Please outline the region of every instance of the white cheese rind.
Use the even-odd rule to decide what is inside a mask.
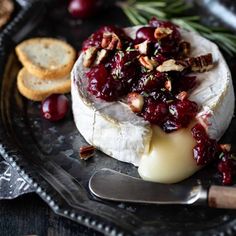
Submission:
[[[128,162],[138,166],[143,155],[149,151],[149,146],[152,139],[152,129],[149,123],[144,121],[141,117],[136,116],[126,105],[120,102],[116,102],[108,103],[95,98],[86,92],[86,80],[83,80],[85,71],[82,65],[83,53],[78,59],[74,66],[72,73],[72,107],[76,126],[87,142],[95,146],[108,155],[121,161]],[[234,109],[234,94],[231,76],[229,69],[217,46],[213,43],[192,32],[181,31],[183,38],[187,41],[191,42],[192,48],[192,56],[196,56],[208,53],[212,53],[216,66],[211,71],[203,73],[197,73],[197,79],[201,84],[193,90],[190,95],[190,100],[196,101],[201,108],[197,116],[202,121],[202,117],[206,118],[204,120],[207,125],[210,137],[218,140],[223,134],[227,128],[232,118]],[[126,30],[133,38],[138,27],[128,28]]]
[[[122,161],[132,163],[137,166],[139,165],[140,159],[144,152],[148,151],[152,133],[149,123],[145,121],[140,117],[136,116],[133,112],[131,112],[128,106],[120,102],[105,102],[101,100],[98,100],[91,96],[87,96],[86,86],[80,84],[84,72],[81,68],[82,58],[81,56],[76,63],[72,72],[72,88],[71,92],[72,96],[72,107],[75,123],[79,131],[83,136],[87,142],[95,146],[108,155]]]
[[[214,68],[207,72],[203,73],[196,73],[198,84],[191,93],[189,99],[195,101],[202,107],[197,116],[204,119],[207,127],[209,136],[214,139],[219,140],[224,133],[228,127],[231,121],[234,111],[235,99],[234,92],[231,75],[230,71],[226,62],[218,48],[217,45],[193,32],[188,32],[182,31],[181,34],[184,39],[190,42],[192,46],[191,53],[192,56],[196,56],[205,54],[212,53],[213,59],[215,64]]]

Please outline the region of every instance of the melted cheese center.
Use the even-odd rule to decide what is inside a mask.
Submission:
[[[168,134],[163,131],[157,126],[152,126],[153,133],[150,147],[149,152],[143,155],[141,159],[140,165],[138,171],[141,177],[145,180],[156,182],[165,183],[175,183],[183,180],[187,178],[193,174],[200,169],[193,157],[193,148],[196,144],[196,140],[192,137],[191,130],[193,123],[188,128],[182,129]]]

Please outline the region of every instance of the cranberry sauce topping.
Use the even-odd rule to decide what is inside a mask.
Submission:
[[[229,148],[226,149],[225,146],[228,146],[228,144],[222,145],[217,144],[216,140],[210,139],[207,134],[204,128],[201,124],[196,124],[192,129],[192,134],[195,139],[197,143],[193,150],[194,157],[198,165],[205,165],[210,163],[213,161],[217,161],[217,168],[220,173],[222,176],[222,184],[227,185],[233,184],[232,183],[232,179],[234,178],[232,177],[236,175],[236,160],[233,154],[231,153]]]
[[[83,65],[88,68],[85,79],[88,79],[88,92],[100,99],[110,102],[126,98],[127,103],[132,111],[146,120],[161,127],[167,133],[172,132],[189,125],[196,115],[198,111],[198,106],[195,102],[188,100],[188,91],[194,88],[196,84],[196,77],[187,75],[192,71],[202,72],[208,70],[212,65],[212,54],[203,55],[195,58],[188,58],[191,47],[190,43],[182,40],[178,27],[170,22],[162,21],[152,18],[148,26],[142,27],[136,32],[135,39],[131,39],[122,29],[112,26],[106,26],[102,27],[88,38],[83,44],[84,57],[83,60]],[[191,131],[193,136],[196,140],[196,145],[193,149],[193,155],[198,165],[206,165],[214,160],[218,160],[218,170],[223,175],[223,184],[230,184],[235,173],[236,162],[231,157],[233,156],[227,151],[222,149],[215,140],[209,138],[205,130],[202,125],[196,124]]]
[[[212,139],[209,138],[203,126],[199,124],[196,124],[192,129],[192,134],[198,144],[193,148],[194,157],[198,165],[205,165],[211,162],[215,158],[218,151],[218,146],[216,141]]]
[[[97,97],[107,101],[112,101],[114,97],[115,98],[119,97],[123,95],[123,84],[122,84],[108,73],[108,71],[103,64],[101,64],[97,66],[92,68],[87,74],[87,76],[89,79],[88,91],[90,92]]]
[[[220,160],[218,163],[218,171],[221,173],[222,177],[222,182],[224,185],[228,185],[232,184],[233,177],[236,175],[236,161],[232,154],[228,152],[222,152],[220,156]]]
[[[91,68],[86,74],[89,80],[88,91],[97,97],[107,101],[114,101],[123,96],[128,94],[131,90],[132,85],[134,80],[139,76],[139,70],[137,57],[138,53],[137,51],[119,51],[115,53],[110,62],[106,63],[105,65],[100,63],[100,64]]]
[[[139,116],[143,116],[145,120],[158,125],[163,128],[166,132],[171,132],[182,127],[186,127],[196,114],[198,110],[197,104],[188,100],[186,96],[179,97],[178,94],[184,91],[187,95],[188,90],[193,88],[195,84],[195,77],[186,76],[187,70],[179,71],[175,71],[169,70],[165,72],[158,71],[157,67],[161,65],[170,58],[174,59],[178,50],[181,37],[177,27],[173,23],[152,19],[149,26],[141,27],[136,33],[136,37],[133,41],[123,30],[113,26],[106,26],[102,27],[88,38],[83,44],[83,49],[87,61],[83,64],[90,69],[86,74],[88,81],[88,91],[96,97],[108,101],[116,101],[132,92],[134,92],[142,96],[142,107],[134,110]],[[141,96],[134,96],[139,98]]]

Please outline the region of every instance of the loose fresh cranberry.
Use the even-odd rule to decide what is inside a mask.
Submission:
[[[43,101],[41,107],[41,112],[44,118],[51,121],[57,121],[63,119],[66,115],[69,109],[69,101],[65,95],[59,94],[52,94]]]
[[[178,100],[172,103],[169,107],[170,112],[175,119],[182,124],[183,127],[186,127],[190,122],[196,115],[198,110],[198,107],[196,103],[191,101],[187,99],[186,99],[182,101]]]
[[[152,123],[157,124],[161,124],[165,119],[168,113],[168,107],[166,103],[162,102],[157,102],[150,99],[149,99],[145,107],[145,109],[143,113],[144,119],[147,120]]]
[[[139,29],[136,33],[136,40],[137,44],[139,41],[139,43],[144,41],[147,40],[152,42],[156,42],[157,41],[154,37],[154,34],[155,28],[151,27],[143,27]]]
[[[92,16],[93,15],[98,11],[102,4],[102,1],[92,0],[72,0],[69,2],[68,9],[69,13],[74,17],[83,18],[87,18]]]

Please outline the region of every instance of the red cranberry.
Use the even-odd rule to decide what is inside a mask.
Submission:
[[[43,101],[41,107],[41,111],[44,118],[51,121],[57,121],[63,119],[66,115],[69,109],[69,101],[65,95],[59,94],[52,94]]]
[[[91,46],[95,46],[99,48],[101,47],[101,42],[103,37],[103,33],[114,33],[120,38],[121,38],[123,45],[131,40],[128,36],[126,36],[123,30],[115,26],[111,26],[109,25],[107,26],[103,26],[101,27],[86,40],[83,42],[82,46],[83,50],[85,50]],[[124,39],[124,43],[123,41]]]
[[[175,96],[174,98],[173,94],[166,90],[162,91],[163,90],[156,90],[158,91],[154,91],[150,93],[149,92],[149,97],[150,97],[156,101],[160,101],[165,102],[170,101],[175,99]]]
[[[200,124],[197,124],[191,129],[192,135],[195,139],[198,142],[196,143],[201,143],[206,141],[208,138],[208,136],[206,132],[204,127]]]
[[[112,59],[111,66],[111,73],[114,78],[120,80],[124,83],[127,84],[128,88],[129,86],[130,88],[132,83],[134,78],[135,80],[139,72],[138,59],[137,61],[138,52],[136,51],[131,51],[125,52],[119,51],[119,52],[115,54],[114,58]]]
[[[89,80],[88,87],[88,91],[97,97],[107,101],[113,101],[120,97],[123,92],[122,85],[120,81],[119,80],[115,80],[114,78],[110,76],[107,70],[103,64],[101,64],[97,66],[92,68],[87,74],[87,76]]]
[[[123,30],[123,29],[120,28],[113,25],[107,25],[100,27],[98,30],[98,32],[103,33],[114,33],[119,37],[124,38],[128,38],[128,37]]]
[[[169,21],[159,20],[155,17],[152,17],[149,22],[149,25],[152,27],[156,27],[154,28],[161,27],[174,29],[175,27],[177,30],[178,26]]]
[[[161,124],[165,119],[168,113],[168,107],[166,103],[162,102],[158,102],[151,100],[149,100],[146,105],[145,108],[143,115],[145,120],[147,120],[152,123],[159,124]]]
[[[197,114],[198,108],[197,104],[187,99],[186,99],[182,101],[178,100],[172,103],[169,107],[170,112],[174,118],[184,126],[186,127],[189,123],[195,116]]]
[[[166,59],[163,55],[159,54],[157,54],[154,58],[158,63],[158,65],[161,65],[165,60],[166,62]]]
[[[221,160],[219,161],[218,166],[218,170],[222,175],[222,182],[224,185],[228,185],[232,184],[232,179],[233,177],[236,173],[235,168],[236,166],[236,162],[232,159],[230,159],[230,153],[222,153],[223,156]]]
[[[138,42],[142,42],[146,40],[153,41],[153,42],[158,41],[154,38],[154,34],[155,28],[151,27],[143,27],[139,29],[136,33],[136,41]]]
[[[179,42],[181,40],[181,36],[178,30],[178,26],[174,24],[169,21],[164,21],[158,20],[154,17],[149,21],[149,25],[152,27],[158,28],[156,27],[170,28],[173,32],[168,36],[163,39],[166,39],[167,37],[168,41],[172,40],[176,42]]]
[[[94,46],[98,48],[101,46],[101,42],[103,37],[103,34],[100,32],[95,32],[95,33],[91,35],[88,39],[83,42],[82,46],[82,50],[84,51],[88,49],[89,47]]]
[[[216,158],[216,154],[218,153],[219,149],[216,140],[210,139],[207,134],[204,128],[201,124],[196,124],[192,129],[191,131],[194,138],[196,139],[197,143],[193,150],[194,158],[196,161],[198,165],[205,165],[209,163]]]
[[[160,53],[162,53],[166,55],[167,56],[172,56],[173,53],[174,55],[178,52],[178,48],[180,40],[181,40],[181,36],[177,28],[177,26],[172,23],[168,21],[163,21],[159,20],[154,17],[150,20],[149,25],[152,27],[157,27],[170,28],[172,31],[172,33],[168,35],[169,36],[163,38],[158,42],[155,45],[156,50]]]
[[[219,162],[218,165],[218,171],[222,174],[223,180],[222,178],[222,182],[224,185],[228,185],[232,183],[232,174],[231,176],[232,168],[232,164],[230,160],[225,158]]]
[[[154,72],[145,73],[143,74],[139,80],[138,80],[136,85],[134,85],[133,90],[133,91],[142,92],[142,91],[147,92],[155,91],[155,90],[159,89],[159,90],[164,87],[165,82],[166,78],[166,75],[163,73],[152,71]]]
[[[177,87],[177,91],[179,92],[182,91],[186,91],[190,90],[195,87],[196,83],[196,76],[181,76],[181,78],[179,78],[178,83],[176,87]]]
[[[178,44],[171,40],[173,39],[169,40],[168,41],[168,37],[164,38],[158,42],[157,41],[154,45],[154,50],[157,51],[157,52],[165,55],[165,57],[170,58],[171,58],[176,55],[176,54],[178,50]]]
[[[213,160],[215,159],[216,155],[218,149],[217,144],[215,140],[208,139],[205,143],[199,143],[194,147],[193,152],[194,158],[196,161],[198,165],[204,165],[208,164]]]
[[[177,121],[173,119],[172,119],[169,117],[162,125],[162,129],[167,133],[169,133],[177,130],[181,128],[182,126],[180,125],[182,124]]]
[[[104,65],[101,64],[97,66],[90,69],[90,71],[86,74],[89,80],[88,89],[91,93],[97,97],[100,97],[101,92],[104,86],[107,82],[107,79],[109,75],[107,70],[106,69]]]
[[[91,0],[71,0],[69,4],[68,9],[69,13],[74,17],[83,18],[87,18],[93,15],[94,15],[101,5],[101,1]]]

